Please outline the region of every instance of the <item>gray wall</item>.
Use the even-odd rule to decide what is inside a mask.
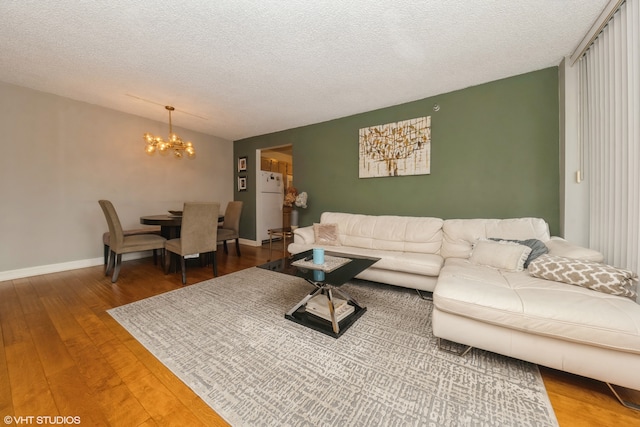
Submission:
[[[558,67],[545,69],[404,104],[290,130],[234,141],[234,157],[247,156],[249,160],[249,189],[245,192],[236,192],[235,198],[246,202],[241,225],[243,238],[255,239],[255,149],[288,144],[293,144],[294,186],[309,193],[309,208],[301,211],[301,225],[311,225],[325,211],[425,216],[448,218],[501,218],[530,216],[543,218],[549,222],[552,234],[558,234],[560,228],[559,183],[559,124]],[[427,115],[432,116],[431,175],[358,179],[358,129],[365,127],[399,121]],[[436,102],[441,107],[438,112],[432,110]]]
[[[142,133],[147,132],[159,135],[168,135],[168,123],[154,121],[85,103],[0,82],[0,128],[2,132],[2,154],[0,158],[0,195],[2,202],[0,214],[0,280],[101,263],[102,250],[101,235],[108,227],[97,201],[102,198],[110,199],[114,204],[125,228],[138,228],[140,215],[166,213],[168,209],[181,209],[184,201],[207,200],[220,202],[222,211],[233,196],[233,145],[231,141],[179,128],[173,129],[183,138],[193,141],[197,151],[197,158],[177,160],[171,157],[150,156],[145,153]]]

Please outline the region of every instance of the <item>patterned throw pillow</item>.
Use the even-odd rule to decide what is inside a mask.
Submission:
[[[315,238],[315,244],[323,246],[339,246],[340,244],[338,232],[338,225],[334,223],[314,223],[313,226]]]
[[[634,272],[599,263],[549,255],[545,254],[532,261],[528,269],[529,273],[534,277],[561,282],[584,287],[592,290],[629,298],[635,301],[637,296],[637,287],[638,277]]]

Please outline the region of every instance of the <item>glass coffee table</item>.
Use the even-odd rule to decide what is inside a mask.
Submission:
[[[340,287],[379,260],[379,258],[329,252],[325,252],[325,262],[322,266],[312,265],[312,249],[289,257],[269,262],[257,267],[291,275],[301,277],[316,288],[285,314],[285,318],[336,338],[340,336],[367,310],[360,304]]]

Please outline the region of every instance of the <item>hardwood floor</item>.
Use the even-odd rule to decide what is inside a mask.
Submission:
[[[66,422],[89,426],[186,426],[217,426],[228,425],[223,420],[114,321],[105,310],[182,287],[179,273],[166,275],[149,259],[124,262],[117,284],[112,284],[100,266],[9,281],[0,283],[0,339],[3,350],[0,354],[0,413],[6,425],[47,425],[45,416],[51,417],[51,424],[62,424],[62,419],[53,417],[80,417]],[[548,393],[561,426],[640,426],[640,413],[623,407],[614,398],[603,383],[540,367]],[[218,264],[219,276],[264,263],[268,257],[268,249],[242,246],[242,257],[237,257],[232,246],[228,256],[218,250]],[[191,267],[187,274],[188,285],[209,279],[213,276],[211,268]],[[636,402],[640,402],[640,393],[634,393]]]

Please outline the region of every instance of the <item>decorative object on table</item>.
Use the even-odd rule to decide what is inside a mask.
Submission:
[[[242,172],[247,171],[247,159],[249,159],[245,156],[238,158],[238,172]]]
[[[289,186],[286,191],[284,199],[284,206],[292,207],[294,205],[298,192],[296,188],[292,186]]]
[[[183,212],[182,210],[169,210],[168,212],[173,216],[178,216],[178,217],[182,216]]]
[[[298,190],[294,186],[289,186],[285,195],[284,202],[284,206],[292,207],[290,219],[290,226],[294,231],[299,225],[299,211],[295,208],[307,208],[308,193],[304,192],[298,193]]]
[[[310,313],[327,321],[331,321],[331,314],[329,308],[329,300],[325,294],[318,294],[308,301],[305,307],[306,312]],[[349,305],[345,299],[337,298],[333,298],[333,302],[336,319],[339,322],[355,311],[355,306]]]
[[[324,262],[320,264],[314,262],[313,259],[300,259],[293,262],[290,264],[297,267],[306,268],[313,270],[318,270],[327,273],[331,272],[344,265],[352,261],[348,258],[325,255],[324,258]]]
[[[237,184],[238,188],[238,191],[247,191],[247,177],[245,176],[241,176],[237,178],[238,180]]]
[[[431,117],[427,116],[403,121],[359,129],[359,178],[415,175],[430,174],[430,167]]]
[[[304,192],[300,192],[296,198],[295,202],[295,206],[301,208],[307,208],[308,193]]]
[[[172,130],[172,125],[171,112],[175,110],[175,108],[171,106],[165,106],[169,113],[169,136],[166,142],[162,137],[156,136],[146,133],[143,136],[146,142],[145,151],[150,155],[154,154],[158,150],[162,155],[169,151],[173,150],[175,157],[179,159],[183,157],[183,152],[186,152],[189,158],[193,158],[195,155],[195,150],[191,142],[185,142],[176,134]]]
[[[321,265],[325,263],[325,258],[324,249],[322,248],[314,248],[313,251],[312,260],[313,258],[313,263],[317,265]]]
[[[293,231],[299,227],[299,213],[297,209],[293,208],[291,211],[290,218],[290,226]]]

